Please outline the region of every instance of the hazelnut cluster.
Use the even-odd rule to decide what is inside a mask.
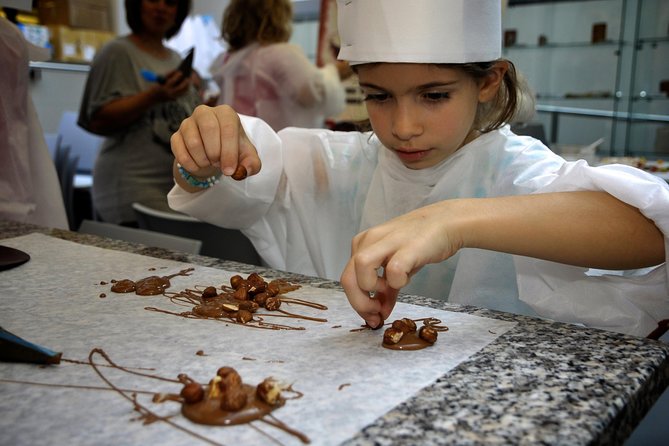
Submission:
[[[204,400],[220,399],[220,409],[224,411],[235,412],[242,410],[247,404],[251,394],[247,391],[238,372],[233,367],[221,367],[214,378],[209,383],[207,390],[199,383],[192,381],[186,382],[180,393],[181,400],[186,404],[196,404]],[[255,393],[256,398],[268,405],[274,407],[283,403],[281,392],[285,388],[271,377],[264,380],[256,386]]]
[[[279,296],[281,289],[277,281],[266,282],[258,273],[252,273],[244,280],[239,274],[230,278],[230,284],[234,291],[233,298],[241,302],[249,302],[259,307],[263,307],[270,311],[275,311],[282,305]]]
[[[220,294],[215,286],[207,286],[201,293],[201,299],[202,305],[198,306],[196,311],[222,311],[227,316],[239,323],[244,324],[253,321],[253,315],[261,306],[270,311],[278,310],[281,305],[280,293],[286,288],[283,281],[275,280],[267,283],[258,273],[252,273],[245,279],[239,275],[234,276],[229,280],[233,291],[226,291],[223,285],[224,292]]]
[[[385,330],[383,338],[383,344],[390,345],[396,345],[407,333],[415,333],[417,329],[415,321],[409,318],[403,318],[394,321],[391,326]],[[433,344],[437,341],[438,334],[437,330],[432,326],[428,324],[424,324],[418,331],[418,337],[429,344]]]

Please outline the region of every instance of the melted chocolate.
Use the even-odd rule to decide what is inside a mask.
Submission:
[[[175,274],[167,276],[150,276],[139,280],[135,282],[129,279],[116,280],[112,280],[113,284],[110,290],[117,293],[127,293],[134,292],[138,295],[145,296],[158,295],[163,294],[165,290],[171,286],[170,279],[177,276],[188,276],[190,272],[194,270],[194,268],[187,268]],[[150,270],[156,270],[154,268]]]
[[[113,280],[111,290],[117,293],[134,293],[142,296],[163,295],[169,298],[175,304],[192,306],[190,311],[182,312],[174,312],[154,307],[145,307],[149,311],[154,311],[186,318],[213,319],[228,323],[239,325],[244,325],[256,328],[278,330],[304,330],[304,327],[295,327],[287,325],[268,322],[265,318],[276,317],[305,320],[317,322],[327,322],[327,319],[298,314],[288,311],[284,308],[268,311],[257,312],[258,304],[253,310],[249,307],[255,305],[252,295],[246,300],[240,300],[235,297],[235,290],[225,285],[219,287],[209,286],[198,286],[194,289],[187,289],[175,292],[167,291],[171,286],[170,279],[178,275],[188,275],[194,268],[190,268],[169,276],[151,276],[135,281],[129,279]],[[290,283],[282,279],[276,279],[265,285],[270,285],[279,292],[274,298],[287,305],[299,305],[321,310],[327,310],[327,306],[302,299],[286,297],[285,293],[299,289],[300,285]],[[240,310],[250,311],[252,315],[249,320],[240,316]]]
[[[390,344],[382,343],[382,347],[393,350],[419,350],[428,347],[432,345],[418,336],[417,332],[408,332],[410,333],[405,333],[397,344]]]
[[[277,406],[271,406],[256,398],[256,389],[254,386],[243,384],[243,389],[247,396],[247,401],[245,406],[238,411],[226,411],[221,409],[221,398],[206,398],[198,403],[190,404],[183,403],[181,412],[185,417],[194,422],[199,424],[225,426],[232,425],[244,424],[259,420],[273,411],[286,403],[282,398]],[[209,385],[205,389],[205,393],[209,393]]]
[[[247,403],[240,411],[225,411],[220,408],[221,401],[220,397],[205,399],[198,403],[188,404],[177,394],[167,393],[167,394],[138,389],[124,389],[115,385],[102,371],[103,367],[113,368],[123,372],[181,385],[195,381],[184,374],[179,374],[177,379],[166,378],[155,374],[141,372],[142,368],[132,368],[120,366],[113,361],[104,350],[95,348],[88,354],[88,361],[65,359],[63,361],[92,367],[106,385],[106,387],[43,383],[26,381],[0,379],[0,382],[42,386],[57,388],[68,388],[86,390],[114,391],[130,402],[144,424],[149,424],[155,422],[163,422],[181,431],[210,444],[218,445],[218,443],[173,421],[173,416],[160,416],[139,402],[137,395],[153,395],[152,402],[156,404],[168,402],[176,402],[182,405],[181,413],[192,422],[200,424],[215,426],[222,426],[248,424],[258,421],[265,423],[296,437],[304,443],[309,443],[310,439],[300,432],[291,428],[276,418],[272,413],[286,404],[287,400],[301,398],[302,394],[294,390],[290,387],[283,390],[294,394],[291,398],[280,397],[276,405],[271,406],[256,398],[256,387],[246,384],[242,384],[244,390],[247,395]],[[96,355],[101,356],[108,364],[103,364],[93,361]],[[204,391],[208,394],[210,389],[207,385]]]
[[[393,350],[419,350],[433,345],[433,343],[428,342],[419,337],[418,330],[405,333],[397,344],[388,344],[382,341],[382,347]],[[423,325],[432,327],[438,332],[444,332],[449,330],[448,326],[440,325],[442,321],[436,318],[429,317],[427,318],[421,318],[413,320],[415,323],[423,321]]]

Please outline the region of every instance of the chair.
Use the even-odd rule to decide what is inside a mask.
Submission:
[[[54,155],[54,163],[58,178],[70,230],[76,227],[75,223],[74,200],[74,178],[79,160],[79,156],[71,155],[71,147],[62,145],[59,139],[56,144]]]
[[[79,228],[80,233],[92,234],[109,238],[147,245],[147,246],[163,248],[193,254],[199,254],[202,246],[202,241],[198,240],[157,232],[112,224],[108,223],[84,219]]]
[[[203,241],[201,254],[226,260],[231,260],[249,264],[262,266],[261,258],[250,241],[240,230],[227,229],[204,222],[183,214],[166,212],[154,209],[138,203],[132,203],[140,228],[182,236],[194,238]]]
[[[102,145],[104,138],[89,132],[80,127],[77,123],[78,117],[78,113],[73,111],[64,111],[61,117],[58,130],[58,137],[60,140],[60,144],[71,147],[72,155],[79,155],[79,164],[77,169],[77,173],[91,174],[98,153]]]

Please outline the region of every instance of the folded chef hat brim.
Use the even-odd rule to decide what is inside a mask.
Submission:
[[[462,63],[492,61],[501,57],[501,0],[338,0],[338,23],[341,45],[338,59],[349,61],[351,65],[374,62],[436,63]]]

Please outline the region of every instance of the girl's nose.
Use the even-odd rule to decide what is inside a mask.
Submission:
[[[393,116],[392,131],[394,136],[400,140],[407,141],[423,133],[423,127],[420,118],[419,111],[407,104],[403,103],[398,103]]]

